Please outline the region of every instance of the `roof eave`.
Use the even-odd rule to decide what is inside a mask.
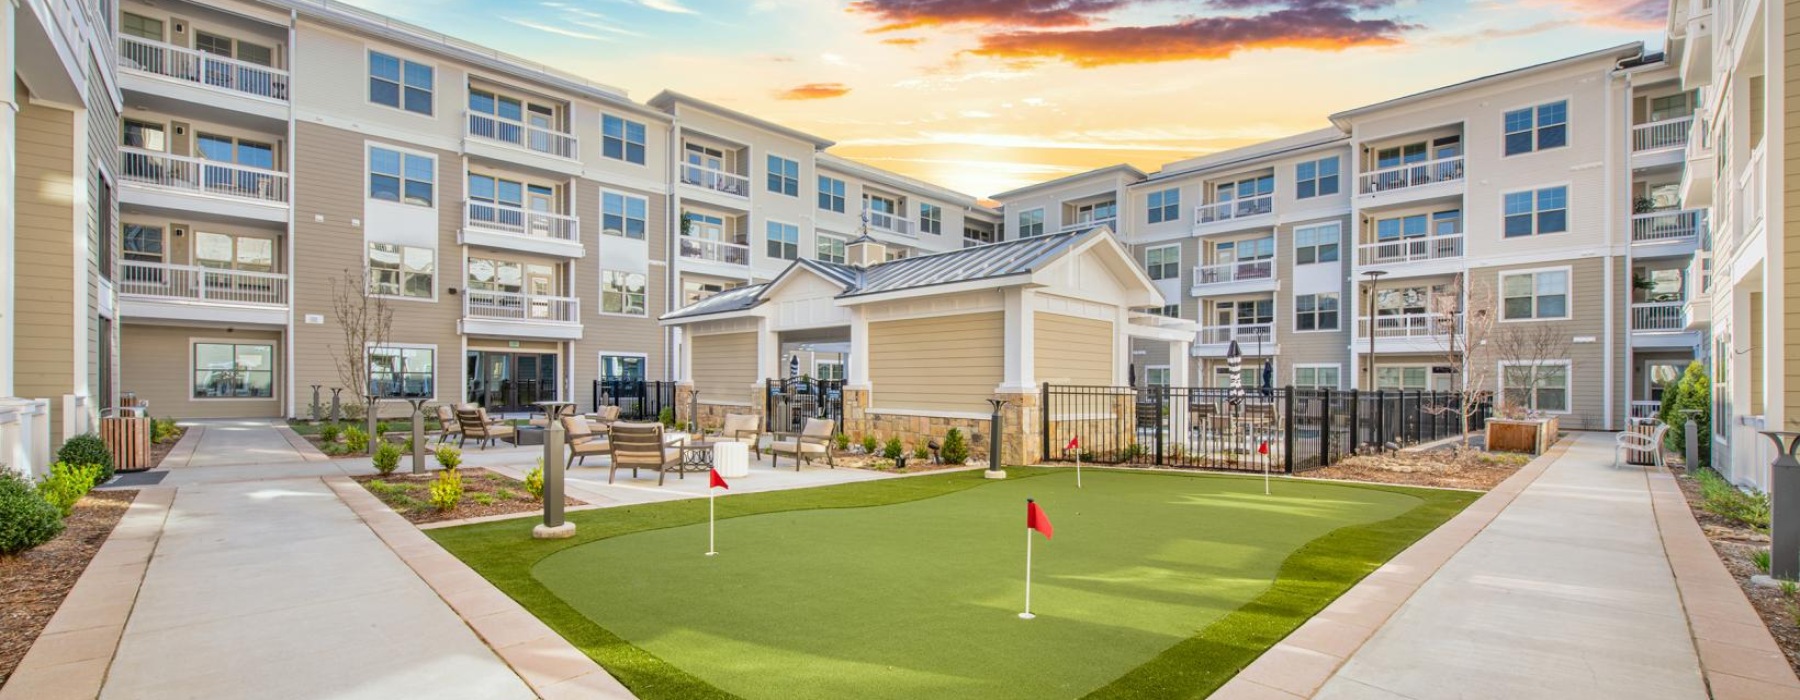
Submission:
[[[1435,88],[1335,113],[1329,116],[1330,121],[1341,129],[1350,130],[1349,123],[1355,119],[1375,112],[1404,106],[1488,85],[1503,79],[1519,78],[1560,69],[1575,64],[1607,58],[1621,59],[1643,52],[1643,42],[1632,42],[1498,73],[1481,76],[1450,85]]]

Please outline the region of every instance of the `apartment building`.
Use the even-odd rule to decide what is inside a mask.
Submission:
[[[114,24],[109,2],[24,0],[0,6],[0,111],[0,465],[29,474],[46,470],[52,445],[66,436],[90,430],[102,407],[113,405],[118,384],[118,317],[114,248],[119,168],[115,148],[121,94],[112,73]]]

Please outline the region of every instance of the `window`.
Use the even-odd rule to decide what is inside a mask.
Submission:
[[[424,298],[432,298],[434,293],[435,253],[434,249],[372,242],[368,246],[368,263],[371,292],[379,295]]]
[[[95,177],[98,193],[98,236],[99,271],[103,278],[109,281],[115,280],[115,251],[118,246],[119,229],[115,225],[113,217],[117,209],[114,199],[112,185],[101,172],[95,171]]]
[[[1272,174],[1246,178],[1233,182],[1223,182],[1215,186],[1215,203],[1220,204],[1234,201],[1238,204],[1227,208],[1232,212],[1231,216],[1238,217],[1270,213],[1272,209],[1272,197],[1274,178]],[[1228,210],[1222,207],[1221,211]]]
[[[375,51],[369,51],[369,98],[371,102],[428,116],[433,113],[434,67]]]
[[[1325,224],[1295,228],[1294,236],[1295,240],[1296,265],[1336,262],[1339,260],[1340,238],[1340,224],[1333,222]]]
[[[791,260],[798,259],[798,230],[797,226],[771,221],[766,223],[767,241],[767,255],[771,258]]]
[[[369,349],[369,378],[371,395],[384,398],[431,398],[435,396],[434,377],[435,350],[431,348],[399,347],[378,347]]]
[[[1145,250],[1146,266],[1150,279],[1154,280],[1173,279],[1179,279],[1180,251],[1178,246],[1163,246]]]
[[[995,231],[966,226],[964,230],[964,248],[996,242],[996,236]]]
[[[273,272],[274,240],[266,238],[244,237],[200,231],[195,231],[193,242],[193,256],[197,264],[206,268],[260,272]],[[231,282],[221,281],[216,283],[229,286]]]
[[[1559,101],[1535,107],[1506,112],[1504,116],[1504,153],[1508,156],[1561,147],[1567,145],[1567,101]]]
[[[1296,388],[1305,389],[1338,389],[1340,385],[1340,367],[1336,365],[1319,365],[1315,366],[1296,366],[1294,384]]]
[[[273,398],[274,346],[266,344],[241,344],[200,342],[193,345],[193,364],[192,397],[198,399],[233,398]]]
[[[799,176],[799,162],[770,154],[767,158],[767,185],[769,191],[797,197]]]
[[[1147,200],[1147,223],[1157,223],[1179,221],[1180,191],[1177,187],[1149,193]]]
[[[1421,391],[1428,388],[1432,368],[1427,366],[1383,366],[1377,368],[1377,388],[1384,390]]]
[[[821,175],[818,179],[818,205],[819,209],[842,213],[846,212],[846,181]]]
[[[426,207],[434,206],[434,161],[432,157],[372,146],[369,150],[369,198]]]
[[[645,357],[633,355],[601,355],[601,372],[603,380],[614,381],[642,381],[645,376]]]
[[[1074,222],[1080,224],[1094,224],[1116,220],[1116,201],[1105,201],[1078,205],[1075,209]]]
[[[1303,162],[1296,165],[1296,198],[1302,199],[1335,194],[1339,191],[1339,157],[1334,156],[1313,161]]]
[[[603,156],[610,159],[620,160],[641,165],[646,164],[646,129],[645,124],[610,115],[604,115],[602,120],[603,124]]]
[[[828,381],[843,381],[845,376],[843,362],[834,360],[815,360],[814,377],[819,380]]]
[[[1503,300],[1503,320],[1526,320],[1569,319],[1569,272],[1565,270],[1531,272],[1502,274],[1501,281]]]
[[[1538,363],[1502,363],[1502,405],[1537,413],[1569,413],[1570,381],[1568,362],[1552,362]]]
[[[123,231],[123,239],[122,243],[124,259],[128,262],[161,263],[164,259],[164,233],[162,227],[139,224],[127,223],[122,225]],[[134,279],[127,276],[128,281]]]
[[[1508,193],[1504,195],[1504,237],[1514,237],[1564,232],[1567,228],[1567,186],[1558,186],[1529,191]]]
[[[942,228],[943,211],[941,206],[927,203],[919,203],[920,219],[920,229],[926,233],[942,235]]]
[[[1145,381],[1148,386],[1168,387],[1170,382],[1170,368],[1166,366],[1158,367],[1147,367],[1145,371]]]
[[[715,294],[741,286],[742,283],[719,283],[692,281],[683,281],[683,306],[690,306]]]
[[[606,313],[639,316],[647,315],[647,281],[645,273],[614,271],[603,271],[601,294],[602,312]]]
[[[817,259],[821,261],[843,264],[847,261],[846,252],[847,248],[846,239],[821,234],[816,237],[816,251]]]
[[[1178,318],[1180,314],[1180,304],[1169,304],[1158,307],[1150,307],[1146,309],[1147,313],[1170,318]]]
[[[160,42],[163,37],[163,22],[159,20],[145,17],[128,12],[122,12],[119,34]]]
[[[618,193],[606,192],[602,194],[603,208],[602,217],[603,233],[640,240],[646,238],[647,226],[647,210],[648,204],[646,198]]]
[[[1044,231],[1044,210],[1040,208],[1022,212],[1018,215],[1018,234],[1020,238],[1042,235]]]
[[[1339,315],[1340,297],[1338,293],[1319,293],[1294,296],[1296,314],[1295,327],[1296,331],[1314,331],[1337,330],[1339,326]]]

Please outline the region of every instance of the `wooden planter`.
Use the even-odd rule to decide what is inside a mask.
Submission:
[[[1555,441],[1559,430],[1558,418],[1519,420],[1491,418],[1486,423],[1486,449],[1490,451],[1507,451],[1543,455]]]

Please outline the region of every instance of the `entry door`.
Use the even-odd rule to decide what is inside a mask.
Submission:
[[[548,298],[554,295],[554,273],[550,267],[542,265],[525,265],[525,273],[524,288],[530,299],[530,319],[556,320],[560,317],[552,307],[555,302]]]
[[[506,409],[506,394],[510,387],[510,356],[502,353],[481,353],[483,384],[481,388],[482,394],[482,405],[500,410]]]
[[[552,189],[536,185],[532,185],[528,187],[526,204],[528,209],[535,214],[551,214],[555,213],[554,193]],[[534,235],[549,237],[553,234],[551,218],[544,216],[530,216],[528,222],[529,232]]]

